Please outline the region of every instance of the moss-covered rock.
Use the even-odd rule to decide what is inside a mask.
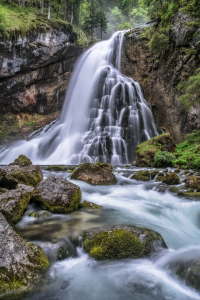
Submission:
[[[187,177],[185,181],[185,186],[188,188],[198,189],[200,186],[200,178],[199,176],[195,176],[194,175]]]
[[[169,133],[164,133],[151,139],[137,146],[136,153],[136,166],[143,167],[151,167],[154,160],[154,155],[160,151],[166,151],[171,152],[171,145],[173,145],[173,142],[171,137]]]
[[[177,174],[173,172],[169,172],[165,174],[167,175],[164,177],[163,178],[162,182],[167,184],[170,185],[175,185],[180,183],[180,180]]]
[[[146,170],[142,171],[140,171],[134,174],[131,178],[132,179],[144,181],[149,181],[150,179],[150,171]]]
[[[68,213],[74,210],[79,208],[81,201],[81,191],[78,186],[63,178],[58,177],[52,175],[37,185],[32,195],[31,200],[37,203],[44,209],[50,210],[51,212],[62,213]]]
[[[157,176],[155,181],[157,182],[162,181],[164,177],[164,173],[159,172],[159,174]]]
[[[31,217],[33,217],[37,219],[41,219],[49,217],[51,217],[51,213],[45,210],[40,210],[42,211],[28,212],[27,211],[27,215]]]
[[[84,200],[81,204],[81,208],[92,209],[98,209],[103,207],[92,202],[90,202],[86,200]]]
[[[45,170],[52,171],[67,171],[67,168],[65,166],[55,165],[51,165],[53,166],[49,166],[45,168]]]
[[[177,195],[186,197],[187,198],[200,198],[200,192],[190,192],[182,191],[178,191]]]
[[[116,226],[118,227],[111,228],[104,230],[98,229],[94,229],[84,234],[84,250],[90,254],[93,257],[99,260],[113,259],[132,258],[137,258],[145,256],[152,252],[154,249],[154,241],[162,247],[166,247],[166,246],[161,236],[156,232],[147,229],[134,227],[135,226]]]
[[[72,174],[71,179],[81,180],[93,185],[109,185],[114,184],[118,181],[117,180],[115,176],[107,166],[107,165],[102,167],[99,165],[91,163],[86,163],[82,165],[79,165],[79,168],[75,170],[76,171]]]
[[[155,171],[157,170],[153,171],[150,173],[151,177],[151,179],[154,179],[159,173],[159,171]]]
[[[180,262],[178,265],[178,267],[176,273],[179,278],[184,280],[185,281],[187,285],[191,286],[199,291],[200,291],[200,261],[199,259],[189,260]]]
[[[1,255],[0,264],[0,298],[7,293],[13,292],[18,292],[23,289],[37,283],[41,282],[42,278],[42,271],[48,267],[49,263],[47,258],[44,254],[39,246],[37,246],[33,243],[26,243],[12,228],[7,222],[0,212],[0,251]],[[12,299],[10,294],[10,298],[8,299]]]
[[[172,193],[178,193],[180,190],[180,188],[173,186],[169,188],[169,191]]]
[[[178,168],[177,167],[174,171],[174,173],[180,173],[180,169]]]
[[[105,162],[106,163],[101,163],[99,162],[96,164],[102,168],[110,170],[113,170],[113,166]]]
[[[31,196],[32,193],[34,189],[33,187],[24,185],[25,184],[19,184],[16,189],[12,190],[8,190],[7,192],[0,194],[0,211],[4,216],[9,223],[16,223],[22,219],[23,213],[27,207],[29,203]]]
[[[43,180],[43,175],[40,166],[36,165],[32,165],[31,161],[23,155],[20,155],[15,161],[8,166],[3,169],[0,169],[0,187],[10,189],[14,189],[19,184],[23,184],[36,187],[37,183]]]

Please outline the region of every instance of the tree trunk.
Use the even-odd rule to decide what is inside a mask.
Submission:
[[[64,21],[66,21],[66,2],[65,0],[64,11]]]
[[[25,8],[25,0],[23,0],[23,8]]]
[[[43,16],[44,8],[44,1],[42,0],[41,9],[41,13]]]
[[[73,14],[73,2],[71,5],[71,26],[73,23],[73,17],[74,19]]]
[[[58,3],[57,12],[57,18],[58,20],[59,9],[59,5]]]
[[[48,19],[50,19],[50,0],[48,3]]]
[[[20,6],[20,0],[18,2],[19,8]]]

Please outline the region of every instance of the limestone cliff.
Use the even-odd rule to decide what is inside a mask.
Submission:
[[[29,35],[24,37],[20,36],[10,39],[6,39],[0,38],[0,102],[1,114],[9,112],[15,113],[24,112],[46,114],[61,109],[64,98],[64,95],[73,66],[76,60],[83,50],[75,44],[75,34],[70,26],[68,28],[64,27],[59,30],[52,29],[44,33],[29,33]]]
[[[185,80],[194,73],[195,69],[200,66],[200,61],[199,57],[200,51],[200,47],[197,41],[193,36],[194,31],[185,25],[190,20],[188,16],[182,13],[178,12],[171,21],[171,25],[169,33],[170,39],[170,43],[168,49],[155,55],[151,51],[148,45],[149,42],[147,38],[141,36],[142,28],[133,29],[125,34],[124,46],[124,50],[122,58],[122,72],[140,83],[143,89],[144,95],[147,101],[149,101],[152,105],[157,125],[162,128],[171,133],[176,143],[181,142],[185,133],[190,132],[194,129],[200,128],[200,106],[193,107],[189,112],[183,111],[178,100],[177,84]],[[190,55],[186,55],[186,49],[196,49],[196,54]]]

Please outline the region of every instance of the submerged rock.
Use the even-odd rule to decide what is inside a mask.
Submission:
[[[43,180],[43,175],[40,166],[36,165],[32,165],[31,161],[25,156],[24,155],[20,155],[15,161],[8,166],[3,169],[0,169],[0,187],[10,189],[14,189],[19,183],[31,186],[36,186],[39,181]]]
[[[29,203],[31,196],[32,193],[34,189],[33,187],[22,184],[19,184],[16,189],[12,190],[8,190],[8,191],[1,194],[0,195],[0,212],[2,213],[9,223],[16,223],[21,220],[24,211],[27,207]]]
[[[170,185],[175,185],[180,183],[180,180],[177,174],[172,172],[169,172],[165,174],[167,175],[163,178],[162,182],[167,184]]]
[[[140,171],[134,174],[131,178],[132,179],[144,181],[149,181],[150,179],[150,171],[144,170],[145,171]]]
[[[178,267],[176,273],[179,278],[184,280],[186,283],[186,284],[195,288],[199,291],[200,291],[200,261],[199,259],[190,260],[181,262],[180,262]]]
[[[151,179],[154,179],[159,173],[159,171],[155,171],[157,170],[153,171],[152,171],[150,175],[151,175]]]
[[[103,207],[92,202],[90,202],[86,200],[84,200],[81,204],[81,208],[84,208],[95,209]]]
[[[68,213],[76,209],[80,206],[81,200],[81,192],[80,188],[76,185],[63,178],[58,177],[52,175],[37,185],[33,194],[31,198],[32,201],[37,203],[44,209],[50,210],[51,212],[60,213]]]
[[[133,258],[137,258],[146,256],[157,249],[161,247],[167,248],[161,235],[154,231],[147,229],[143,228],[139,228],[132,226],[119,226],[111,228],[104,230],[98,229],[94,229],[85,233],[83,236],[84,240],[84,250],[90,254],[93,257],[99,260],[112,259]]]
[[[45,210],[41,210],[41,211],[28,212],[27,215],[31,217],[33,217],[37,219],[41,219],[49,217],[51,217],[51,213]]]
[[[72,174],[71,179],[81,180],[93,185],[109,185],[114,184],[118,181],[117,180],[115,176],[110,170],[107,166],[109,164],[101,164],[105,166],[101,167],[99,165],[91,163],[86,163],[84,164],[79,166],[79,168]]]
[[[45,170],[52,171],[67,171],[67,168],[64,166],[49,166],[45,168]]]
[[[39,246],[37,246],[33,243],[26,243],[12,228],[0,212],[0,255],[1,253],[0,262],[0,299],[3,294],[9,292],[19,290],[37,283],[41,282],[42,276],[42,271],[50,265],[47,258],[44,254]]]

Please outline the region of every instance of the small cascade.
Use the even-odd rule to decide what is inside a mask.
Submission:
[[[59,121],[52,126],[48,130],[44,130],[27,141],[22,141],[15,143],[12,147],[0,149],[0,162],[5,164],[12,161],[18,155],[22,153],[31,158],[34,163],[45,164],[59,163],[66,164],[77,164],[87,162],[96,162],[98,161],[111,163],[115,165],[120,164],[129,163],[135,160],[135,151],[138,144],[160,133],[155,123],[152,111],[151,106],[144,98],[140,85],[132,79],[125,76],[120,72],[121,64],[121,53],[123,45],[124,32],[116,32],[110,40],[101,42],[96,44],[85,53],[83,55],[76,66],[70,83],[62,112]],[[57,99],[59,91],[56,91]]]

